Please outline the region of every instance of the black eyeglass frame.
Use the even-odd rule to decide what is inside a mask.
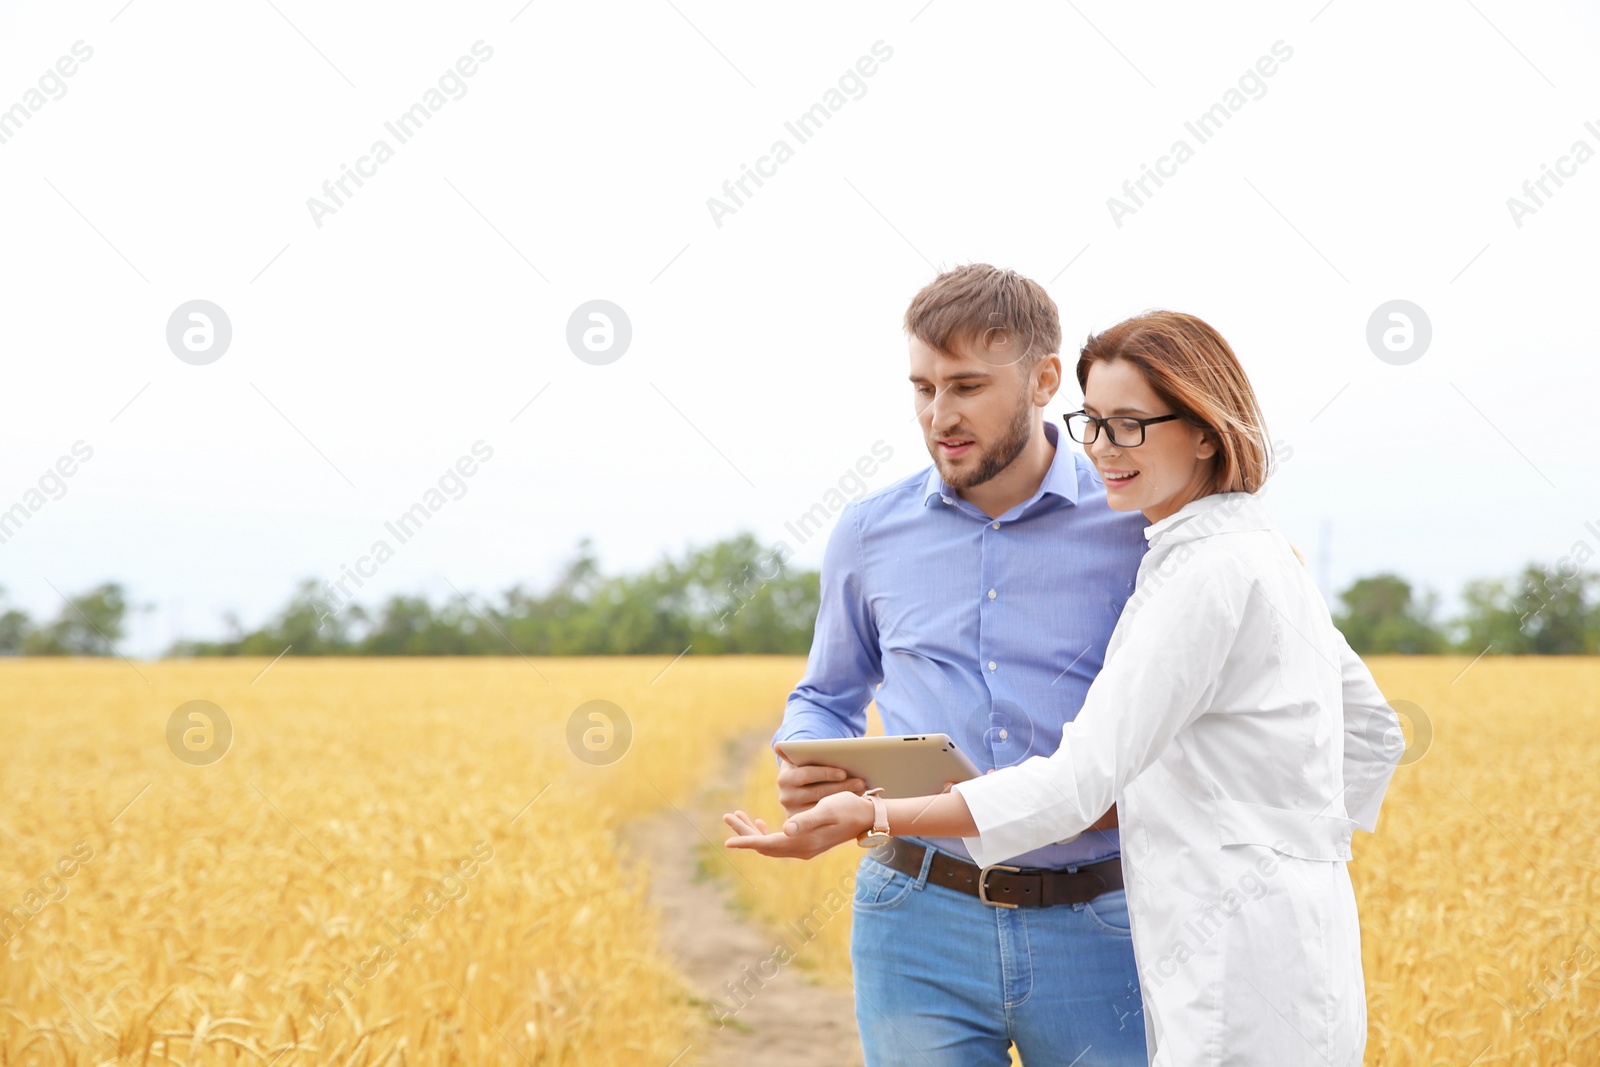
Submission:
[[[1180,412],[1151,418],[1140,418],[1129,416],[1094,417],[1081,410],[1065,414],[1063,421],[1069,435],[1075,442],[1087,445],[1097,440],[1101,432],[1105,432],[1111,444],[1119,448],[1130,448],[1142,446],[1146,438],[1146,427],[1150,425],[1185,418]],[[1109,423],[1111,419],[1119,419],[1139,424],[1139,441],[1135,443],[1120,442],[1110,428]],[[1073,420],[1075,416],[1082,416],[1093,429],[1093,435],[1087,440],[1080,439],[1073,431]]]

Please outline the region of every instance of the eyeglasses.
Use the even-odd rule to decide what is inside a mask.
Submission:
[[[1094,417],[1081,410],[1067,414],[1064,418],[1067,430],[1072,439],[1081,444],[1092,444],[1098,439],[1100,428],[1104,426],[1111,444],[1120,448],[1138,447],[1145,442],[1145,426],[1185,417],[1177,413],[1149,418],[1139,418],[1123,416],[1103,417]]]

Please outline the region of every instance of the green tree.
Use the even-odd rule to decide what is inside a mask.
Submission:
[[[747,533],[691,554],[683,566],[694,647],[709,652],[747,653],[752,652],[803,654],[808,652],[819,601],[819,576],[813,572],[796,572],[788,567],[785,551],[765,549]]]
[[[20,609],[8,608],[0,616],[0,655],[15,655],[23,653],[27,638],[33,626],[30,616]],[[5,596],[4,587],[0,587],[0,599]]]
[[[23,638],[23,652],[33,655],[107,655],[114,650],[115,643],[124,636],[124,620],[128,607],[121,584],[108,582],[69,599],[57,619],[43,627],[27,632]]]
[[[1529,563],[1516,579],[1480,579],[1467,584],[1463,597],[1465,609],[1460,621],[1466,632],[1460,649],[1476,653],[1492,645],[1495,654],[1535,654],[1574,655],[1600,652],[1600,616],[1595,597],[1600,588],[1600,575],[1567,567]]]
[[[235,634],[233,638],[218,642],[191,641],[174,644],[169,655],[223,655],[276,656],[291,647],[293,655],[348,655],[357,652],[351,634],[367,622],[367,613],[359,604],[350,604],[337,609],[322,593],[318,580],[307,578],[301,580],[289,603],[262,629],[244,634],[235,617],[229,616],[229,623]]]
[[[1418,598],[1409,582],[1391,573],[1383,573],[1359,579],[1339,595],[1342,607],[1334,620],[1354,651],[1360,654],[1429,654],[1445,651],[1449,642],[1433,619],[1438,599],[1432,592]]]
[[[782,550],[768,550],[750,533],[686,551],[681,558],[665,557],[637,574],[603,575],[591,539],[583,538],[548,590],[538,593],[515,584],[495,602],[487,598],[453,597],[437,608],[422,596],[393,595],[371,616],[357,604],[334,612],[319,594],[316,580],[304,580],[288,606],[264,628],[247,634],[232,620],[233,638],[219,642],[186,642],[171,649],[174,655],[278,655],[288,645],[293,655],[511,655],[676,654],[761,653],[804,654],[809,648],[819,600],[819,574],[790,567]]]
[[[464,624],[457,610],[448,607],[435,610],[425,597],[394,595],[382,606],[377,620],[355,649],[361,655],[464,655],[483,651],[471,628]]]

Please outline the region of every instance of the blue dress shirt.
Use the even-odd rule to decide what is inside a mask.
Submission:
[[[1147,547],[1143,514],[1110,510],[1099,474],[1083,453],[1061,445],[1059,427],[1046,421],[1044,431],[1055,450],[1050,467],[1035,494],[994,520],[947,486],[934,466],[847,505],[830,535],[821,570],[820,606],[805,675],[791,694],[773,743],[789,739],[864,736],[867,705],[875,699],[887,734],[947,733],[983,772],[1058,750],[1063,724],[1076,716],[1097,673]],[[1050,844],[1007,861],[1014,866],[1064,867],[1085,864],[1120,854],[1115,830],[1086,833],[1071,842]],[[961,838],[926,837],[917,840],[970,859]]]

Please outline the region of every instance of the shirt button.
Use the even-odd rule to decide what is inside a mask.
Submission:
[[[948,505],[952,504],[951,498],[946,497],[941,497],[944,504]]]
[[[988,598],[992,600],[996,599],[997,595],[996,590],[991,588],[988,592]]]
[[[1001,525],[1000,521],[996,521],[992,523],[992,528],[999,529]]]
[[[993,671],[997,669],[997,665],[995,661],[989,661],[987,666],[989,670]]]

